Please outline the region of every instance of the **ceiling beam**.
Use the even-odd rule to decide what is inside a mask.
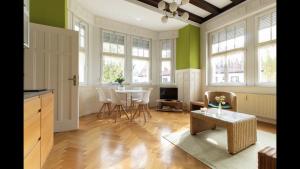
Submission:
[[[179,7],[178,11],[182,13],[185,12],[189,13],[189,20],[190,20],[197,23],[201,24],[204,21],[202,17],[199,16],[189,12],[183,9],[180,9]],[[158,3],[162,0],[137,0],[139,1],[152,6],[157,8],[158,7]]]
[[[190,3],[209,12],[212,14],[217,14],[221,12],[219,8],[203,0],[190,0]]]

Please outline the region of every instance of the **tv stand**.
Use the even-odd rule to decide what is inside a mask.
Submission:
[[[157,102],[157,109],[155,110],[159,111],[174,112],[182,112],[183,110],[183,102],[179,100],[165,99],[158,99]]]

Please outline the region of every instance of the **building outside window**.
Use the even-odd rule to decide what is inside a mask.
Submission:
[[[132,40],[132,83],[149,83],[150,81],[150,76],[151,58],[151,53],[150,40],[148,39],[141,38],[137,37],[133,37]]]
[[[169,39],[165,39],[167,40],[161,40],[161,57],[160,55],[161,63],[161,74],[160,80],[162,84],[167,84],[173,82],[172,70],[173,68],[173,58],[174,53],[173,51],[174,47],[173,40]]]
[[[275,85],[276,81],[276,11],[273,11],[258,17],[258,23],[257,42],[256,46],[257,48],[258,70],[258,83],[264,85]]]
[[[103,31],[102,34],[102,63],[103,61],[102,68],[102,82],[105,83],[109,83],[113,82],[120,76],[124,76],[125,58],[125,35],[122,34],[109,31]]]
[[[79,32],[79,84],[82,85],[87,84],[87,66],[88,48],[88,24],[76,18],[74,18],[74,23],[73,28],[74,30]]]
[[[210,84],[225,85],[245,85],[245,45],[246,25],[244,21],[241,22],[236,23],[209,34],[210,41],[209,42],[209,79]]]

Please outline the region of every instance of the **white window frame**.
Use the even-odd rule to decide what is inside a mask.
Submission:
[[[118,32],[104,29],[100,29],[100,84],[110,84],[110,82],[104,82],[103,79],[104,58],[104,54],[105,55],[118,58],[123,58],[124,60],[124,77],[126,77],[127,67],[126,65],[127,61],[127,56],[126,58],[127,51],[126,34],[125,34]],[[107,52],[103,52],[103,36],[104,32],[109,33],[111,33],[119,35],[124,36],[124,54],[119,54]]]
[[[265,15],[271,14],[271,13],[276,11],[277,10],[273,8],[273,9],[268,10],[255,16],[255,34],[254,32],[255,40],[255,86],[266,87],[276,87],[277,79],[275,83],[268,82],[262,83],[259,82],[259,72],[260,70],[259,65],[258,52],[258,48],[264,46],[271,45],[275,43],[277,47],[277,36],[275,40],[270,39],[272,40],[265,42],[263,42],[259,43],[259,37],[258,39],[259,33],[259,21],[260,17],[264,16]],[[277,56],[276,54],[276,58],[277,60]],[[277,24],[276,27],[277,29]],[[276,67],[277,70],[277,65]],[[277,62],[275,63],[277,64]]]
[[[152,83],[152,43],[151,39],[137,36],[132,35],[134,36],[131,36],[130,53],[131,58],[130,59],[131,65],[130,71],[131,70],[130,74],[129,72],[127,73],[131,75],[130,79],[132,84],[138,84],[147,85]],[[132,67],[133,65],[133,61],[134,59],[138,60],[142,60],[150,62],[149,63],[149,77],[148,82],[133,82],[133,71]],[[133,39],[135,39],[144,40],[149,42],[149,57],[145,57],[135,56],[132,54],[133,44]]]
[[[207,61],[207,81],[208,86],[229,86],[227,87],[234,86],[246,86],[247,84],[247,38],[248,40],[247,33],[247,23],[245,19],[244,20],[240,20],[229,25],[227,25],[223,27],[208,33],[207,35],[208,39],[208,45],[207,52],[208,50]],[[213,56],[214,55],[220,55],[234,52],[238,52],[236,51],[243,51],[244,53],[244,82],[242,83],[232,83],[228,82],[218,83],[212,83],[211,61],[211,59]],[[239,24],[243,24],[245,25],[244,29],[245,27],[244,37],[245,35],[244,43],[244,47],[239,48],[235,48],[227,51],[221,52],[216,53],[212,54],[212,34],[220,31],[232,26],[236,25]],[[225,72],[227,72],[227,63],[225,66]],[[227,79],[228,74],[225,74],[225,79]]]
[[[84,48],[80,47],[80,31],[78,32],[79,34],[78,38],[79,42],[78,44],[79,52],[81,52],[85,53],[86,56],[85,61],[85,65],[84,72],[85,76],[84,78],[84,82],[79,82],[79,86],[86,86],[88,83],[88,70],[89,46],[89,27],[88,23],[87,23],[81,19],[75,16],[73,16],[73,30],[75,30],[75,26],[78,22],[80,28],[81,27],[84,26],[85,28],[85,46]]]
[[[159,84],[163,85],[167,85],[174,84],[175,82],[175,78],[173,77],[175,77],[174,73],[176,68],[175,65],[175,40],[173,39],[163,39],[159,41],[159,52],[160,50],[159,57],[159,64],[160,62],[159,69],[159,73],[160,71],[159,76],[160,74],[159,79]],[[162,71],[161,73],[162,63],[164,61],[170,61],[171,63],[171,75],[170,77],[171,79],[169,83],[163,83],[162,80]],[[169,58],[163,58],[162,55],[163,45],[163,41],[167,41],[165,40],[170,40],[171,42],[171,57]]]

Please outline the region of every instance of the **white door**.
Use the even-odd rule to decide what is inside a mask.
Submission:
[[[54,89],[54,96],[55,100],[54,109],[54,131],[58,132],[77,129],[79,128],[79,107],[78,84],[78,32],[69,30],[31,23],[31,34],[30,49],[25,49],[24,82],[25,89],[45,88]]]

